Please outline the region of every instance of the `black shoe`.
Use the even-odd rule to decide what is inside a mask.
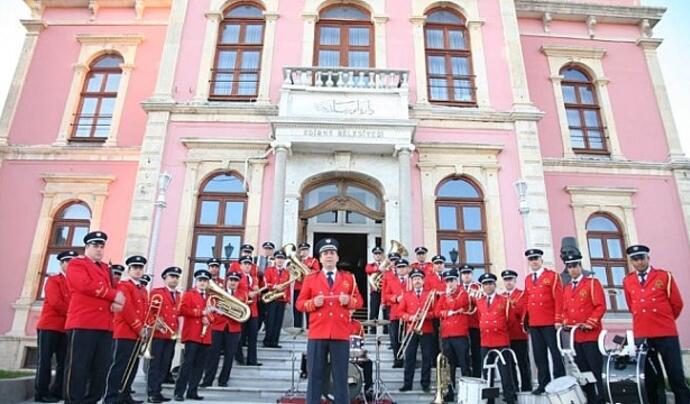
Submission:
[[[536,395],[541,395],[545,393],[545,389],[543,387],[539,387],[531,392],[533,393],[531,394]]]
[[[174,401],[181,402],[185,401],[184,400],[184,397],[181,395],[176,394],[174,397]]]
[[[395,360],[394,363],[393,368],[403,368],[404,366],[404,362],[401,360]]]
[[[163,396],[165,395],[160,394],[159,396],[162,401],[164,402],[168,402],[172,400],[173,399]]]
[[[218,387],[227,387],[228,385],[228,383],[226,382],[219,382],[218,385]]]
[[[197,394],[192,395],[188,394],[187,394],[186,398],[188,399],[195,400],[199,400],[199,401],[204,399],[204,397],[200,396]]]
[[[246,364],[245,360],[243,359],[235,359],[236,363],[241,366],[245,366]]]
[[[413,388],[406,386],[404,386],[398,389],[400,390],[398,391],[402,392],[411,391],[412,389]]]
[[[282,348],[282,345],[276,344],[271,347],[275,348],[279,348],[278,349]]]
[[[198,387],[203,388],[209,387],[213,384],[210,382],[204,381],[198,385],[200,386]]]
[[[308,376],[307,373],[300,373],[300,379],[307,379]]]
[[[426,393],[430,393],[431,390],[429,386],[422,386],[422,391]]]
[[[247,366],[262,366],[262,363],[254,362],[252,363],[247,363]]]
[[[160,396],[149,396],[147,400],[148,403],[163,403],[164,401],[162,397]]]
[[[272,346],[266,342],[263,342],[263,347],[268,348],[269,348]]]
[[[142,400],[137,400],[130,396],[131,397],[124,398],[126,399],[122,402],[125,404],[142,404],[145,402]]]
[[[45,395],[47,396],[36,396],[34,399],[35,402],[48,403],[56,403],[60,401],[62,401],[58,398],[50,395]]]

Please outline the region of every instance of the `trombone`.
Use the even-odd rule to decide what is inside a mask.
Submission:
[[[417,310],[409,324],[403,337],[398,351],[396,354],[396,359],[402,359],[406,350],[415,334],[420,335],[422,334],[422,327],[433,305],[435,298],[438,293],[437,291],[431,290],[428,295],[423,306]]]

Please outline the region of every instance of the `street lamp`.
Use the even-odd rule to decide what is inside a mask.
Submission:
[[[227,271],[230,265],[230,258],[232,255],[233,250],[234,252],[234,247],[229,241],[228,244],[224,246],[224,250],[226,261],[225,265],[226,267],[226,271]]]
[[[454,246],[449,252],[449,256],[452,263],[452,267],[455,268],[459,253],[457,249]]]
[[[159,177],[156,201],[154,203],[154,215],[148,255],[148,272],[152,276],[155,269],[155,260],[160,230],[160,222],[162,210],[167,207],[166,197],[166,193],[172,180],[172,176],[166,172],[162,172]],[[150,282],[148,287],[152,286],[153,282]]]
[[[531,244],[530,238],[528,221],[527,217],[530,211],[529,202],[528,204],[527,196],[528,182],[524,179],[518,179],[514,184],[518,196],[519,202],[519,212],[522,217],[523,221],[523,226],[525,242],[525,247],[528,248]]]

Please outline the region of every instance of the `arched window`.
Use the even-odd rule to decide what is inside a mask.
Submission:
[[[425,26],[425,50],[427,69],[427,83],[429,100],[432,102],[456,105],[476,106],[475,85],[468,34],[464,17],[450,8],[433,9],[427,14]]]
[[[217,174],[206,180],[201,186],[199,194],[195,219],[193,251],[191,261],[193,269],[206,268],[206,261],[212,257],[220,257],[234,259],[238,259],[245,228],[245,217],[247,198],[242,179],[232,172]]]
[[[347,178],[341,178],[321,183],[307,190],[303,198],[301,215],[302,219],[311,219],[320,224],[333,223],[350,224],[364,224],[381,223],[384,217],[384,208],[380,195],[373,189],[362,183]]]
[[[610,291],[607,306],[608,310],[615,312],[623,312],[628,310],[623,292],[623,280],[627,273],[627,264],[624,254],[625,248],[623,235],[619,226],[612,218],[605,214],[599,213],[590,217],[586,225],[588,245],[592,271],[606,289]]]
[[[451,178],[441,183],[437,190],[436,197],[437,229],[438,251],[450,261],[456,255],[458,264],[468,263],[475,267],[475,281],[480,274],[487,272],[489,264],[485,215],[485,208],[481,192],[475,184],[464,178]]]
[[[74,250],[83,255],[84,248],[83,237],[88,233],[90,226],[91,212],[87,206],[81,202],[72,202],[61,208],[56,214],[51,228],[50,237],[44,257],[44,261],[40,278],[40,283],[38,289],[37,298],[42,299],[44,295],[45,277],[59,272],[60,268],[59,263],[56,258],[59,253],[68,250]]]
[[[93,61],[89,68],[81,95],[79,106],[74,121],[71,139],[81,141],[105,141],[110,131],[114,109],[122,73],[121,65],[124,60],[118,55],[104,55]]]
[[[263,11],[257,6],[251,3],[241,3],[225,11],[224,18],[220,24],[219,34],[216,49],[216,55],[211,79],[210,98],[218,100],[249,100],[257,97],[264,32],[264,20]]]
[[[373,27],[369,13],[363,9],[349,5],[345,6],[337,5],[324,9],[320,14],[316,27],[314,61],[315,65],[325,67],[342,67],[365,68],[374,67],[374,42]]]
[[[573,151],[577,153],[594,154],[608,154],[604,130],[601,119],[600,108],[592,81],[588,74],[578,67],[569,66],[560,71],[563,78],[561,85]]]

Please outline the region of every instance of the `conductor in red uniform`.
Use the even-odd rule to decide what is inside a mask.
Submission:
[[[533,350],[533,354],[538,372],[538,386],[533,392],[536,396],[545,393],[545,386],[551,381],[547,351],[551,353],[554,379],[565,375],[565,370],[556,341],[556,328],[561,326],[563,321],[562,307],[563,289],[560,277],[556,272],[543,267],[543,251],[539,249],[529,249],[524,252],[531,271],[525,282],[525,289],[527,296],[527,305],[525,326],[528,326]]]
[[[104,404],[113,404],[125,402],[130,403],[136,402],[130,396],[130,388],[138,367],[139,361],[137,357],[129,374],[125,373],[136,346],[137,340],[147,338],[147,333],[151,331],[150,324],[146,324],[146,316],[148,309],[148,294],[146,289],[140,282],[147,259],[137,255],[128,258],[125,263],[128,267],[127,272],[128,277],[117,285],[117,289],[125,295],[125,304],[122,311],[115,314],[113,335],[114,343],[113,361],[108,374],[106,395],[104,400]]]
[[[505,295],[509,300],[514,314],[509,324],[510,344],[511,349],[515,352],[521,377],[521,391],[526,392],[532,390],[532,377],[529,354],[528,343],[528,335],[523,328],[522,322],[527,306],[527,297],[524,291],[519,289],[516,282],[518,275],[516,271],[508,269],[501,272],[501,276],[503,280],[505,289]]]
[[[105,390],[107,373],[112,360],[112,345],[113,313],[121,311],[125,302],[124,294],[116,289],[112,283],[110,271],[107,264],[102,262],[107,235],[101,231],[87,233],[83,240],[85,245],[84,255],[71,260],[67,267],[67,281],[71,295],[65,326],[68,334],[68,346],[66,360],[65,387],[64,398],[66,403],[95,403],[102,399]]]
[[[151,290],[151,300],[160,299],[162,304],[158,321],[163,324],[156,325],[152,343],[151,352],[153,357],[149,363],[147,392],[149,403],[161,403],[169,400],[161,394],[161,385],[166,376],[174,355],[174,350],[179,328],[179,307],[181,296],[177,288],[182,271],[180,267],[172,266],[163,270],[161,275],[165,285]]]
[[[317,273],[310,274],[305,278],[297,305],[299,310],[310,314],[307,349],[308,384],[306,404],[321,404],[321,399],[326,365],[330,356],[331,372],[333,380],[335,404],[345,404],[349,403],[347,378],[349,359],[349,337],[350,311],[363,307],[363,301],[359,292],[354,275],[337,269],[339,243],[334,238],[326,238],[319,241],[317,249],[323,269]]]
[[[64,272],[70,260],[78,255],[75,251],[70,250],[59,253],[56,258],[59,263],[60,268],[59,272],[47,278],[45,283],[43,304],[40,318],[37,325],[37,341],[39,357],[35,381],[35,389],[34,402],[59,402],[62,398],[64,369],[67,340],[65,332],[65,323],[70,297],[69,290]],[[51,386],[51,371],[53,355],[56,360],[56,377]]]
[[[690,404],[690,392],[684,374],[676,321],[682,311],[683,302],[678,288],[671,272],[650,266],[649,247],[642,245],[633,245],[626,249],[629,261],[635,271],[627,275],[623,283],[626,300],[633,317],[633,331],[636,341],[644,340],[650,349],[649,357],[658,364],[658,355],[661,355],[671,389],[674,393],[675,403]],[[650,402],[665,403],[663,373],[655,377],[648,365],[645,369],[645,385]]]
[[[194,400],[200,400],[204,398],[198,395],[198,387],[207,357],[207,351],[211,344],[211,337],[210,326],[213,319],[213,307],[207,304],[208,295],[207,290],[211,274],[208,270],[200,269],[194,272],[195,287],[184,293],[180,306],[180,314],[183,318],[182,341],[185,345],[183,358],[178,378],[175,383],[174,396],[175,401],[184,401],[186,392],[186,398]]]

